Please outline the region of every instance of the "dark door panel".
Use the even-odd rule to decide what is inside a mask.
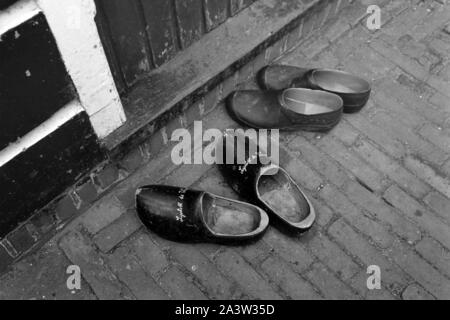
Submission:
[[[256,0],[95,0],[97,7],[97,21],[103,45],[118,88],[123,97],[141,79],[146,78],[150,71],[166,63],[205,34],[217,27],[231,16],[251,5]]]
[[[30,217],[36,210],[40,209],[73,184],[77,179],[85,174],[105,158],[104,153],[100,147],[87,115],[83,112],[72,119],[26,151],[22,153],[0,168],[0,239]]]
[[[66,70],[55,41],[43,14],[39,14],[28,21],[2,35],[0,45],[0,150],[29,132],[51,117],[54,113],[66,104],[77,97],[75,90]]]
[[[19,0],[0,0],[0,10],[2,10],[6,8],[14,3],[18,1]]]

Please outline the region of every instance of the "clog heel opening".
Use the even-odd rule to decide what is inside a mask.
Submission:
[[[258,183],[258,188],[259,194],[263,202],[275,213],[286,220],[292,223],[297,223],[303,221],[309,215],[310,209],[308,202],[294,183],[288,178],[284,172],[280,170],[276,175],[262,175]]]
[[[342,106],[342,101],[339,97],[329,93],[321,91],[306,89],[292,88],[284,91],[282,98],[284,106],[293,112],[304,115],[314,115],[325,114],[340,109]]]
[[[338,93],[352,94],[353,93],[362,93],[366,92],[370,90],[370,84],[365,80],[353,75],[344,72],[329,70],[316,70],[313,74],[314,79],[319,86],[325,90]]]
[[[209,195],[205,195],[203,201],[203,212],[205,221],[209,228],[217,234],[226,235],[245,235],[253,232],[259,228],[261,221],[261,216],[259,211],[255,207],[236,202],[231,201],[224,199],[213,197]]]

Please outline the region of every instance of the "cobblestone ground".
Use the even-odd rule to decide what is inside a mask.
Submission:
[[[0,298],[33,298],[218,299],[436,299],[450,298],[450,89],[450,6],[442,1],[391,1],[382,11],[383,27],[377,32],[370,32],[364,24],[351,25],[343,22],[280,58],[280,63],[302,66],[317,66],[344,69],[368,78],[373,82],[373,96],[367,107],[357,115],[346,115],[338,127],[328,134],[294,133],[282,134],[282,164],[312,197],[319,213],[318,223],[307,235],[291,238],[270,227],[263,240],[250,246],[226,247],[211,245],[186,245],[169,242],[143,229],[133,210],[133,193],[137,186],[149,183],[160,183],[200,188],[219,194],[236,198],[215,167],[203,165],[174,167],[170,159],[170,146],[132,176],[124,181],[35,255],[19,263],[0,282]],[[203,120],[204,128],[232,128],[236,125],[226,114],[223,105],[219,106]],[[71,264],[80,265],[83,278],[82,289],[72,294],[66,287],[66,267]],[[370,264],[381,267],[382,290],[367,290],[367,268]],[[337,31],[344,34],[336,38]]]

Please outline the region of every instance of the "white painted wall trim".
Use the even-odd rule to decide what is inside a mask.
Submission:
[[[34,0],[25,0],[16,3],[4,10],[0,10],[0,38],[1,40],[1,35],[30,19],[36,15],[41,11],[39,7],[36,4]]]
[[[103,47],[100,40],[97,27],[95,22],[96,8],[93,0],[34,0],[44,13],[54,35],[65,64],[78,92],[81,104],[88,114],[94,129],[99,138],[104,138],[124,123],[126,118]]]
[[[104,138],[125,123],[126,118],[120,98],[100,39],[95,21],[96,9],[94,0],[23,0],[13,4],[10,8],[0,11],[0,42],[2,34],[28,20],[40,12],[44,13],[49,24],[68,72],[72,79],[77,90],[81,104],[89,116],[94,130],[100,139]]]
[[[36,128],[14,143],[11,144],[0,152],[0,167],[4,165],[23,152],[24,152],[44,138],[55,131],[78,114],[84,111],[82,106],[78,100],[71,102],[56,112],[53,116]]]

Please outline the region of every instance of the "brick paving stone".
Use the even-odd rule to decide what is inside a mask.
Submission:
[[[313,204],[315,209],[317,213],[316,223],[323,228],[323,227],[327,226],[334,217],[334,212],[331,208],[320,201],[315,199],[312,199]]]
[[[115,190],[114,194],[115,194],[117,198],[120,202],[124,209],[129,210],[133,209],[135,205],[135,200],[136,188],[134,188],[130,186],[126,187],[119,190]]]
[[[405,300],[415,300],[413,301],[420,300],[435,300],[435,298],[418,285],[413,284],[413,285],[408,286],[402,294],[402,299]]]
[[[363,270],[357,274],[350,282],[351,287],[355,289],[365,300],[396,300],[397,298],[392,295],[387,289],[383,287],[383,280],[381,289],[376,289],[372,290],[368,289],[367,282],[369,275],[366,270]]]
[[[95,234],[119,218],[126,211],[118,199],[113,196],[108,196],[102,199],[84,214],[80,219],[80,220],[83,225],[91,234]]]
[[[396,242],[388,252],[389,257],[393,259],[397,265],[398,265],[408,273],[420,284],[431,293],[438,298],[447,300],[450,299],[450,281],[446,278],[433,267],[405,245],[400,242]]]
[[[318,37],[313,36],[309,38],[303,43],[302,44],[301,49],[301,53],[309,59],[313,58],[314,57],[329,46],[329,40],[324,38],[320,36]]]
[[[396,140],[390,135],[381,128],[376,126],[360,115],[352,115],[352,117],[348,117],[347,119],[351,124],[353,126],[365,135],[369,139],[374,142],[384,150],[391,156],[398,159],[403,157],[406,153],[406,148],[401,142]]]
[[[389,59],[402,69],[415,77],[420,80],[424,80],[428,78],[428,71],[414,59],[407,57],[401,54],[400,50],[396,48],[392,45],[380,39],[375,39],[377,40],[372,41],[370,45],[371,47],[386,58]]]
[[[242,293],[237,284],[225,278],[218,270],[201,252],[198,247],[190,245],[178,244],[173,244],[170,249],[170,254],[182,265],[193,274],[206,289],[211,298],[221,300],[242,298]]]
[[[405,107],[397,102],[390,92],[385,90],[379,90],[373,96],[373,100],[377,105],[378,109],[381,109],[387,112],[393,117],[400,120],[404,124],[411,128],[416,128],[421,126],[427,120],[414,112],[411,112],[411,109]]]
[[[394,239],[387,229],[376,221],[364,215],[362,210],[359,209],[345,197],[345,195],[335,188],[327,184],[320,194],[323,199],[353,226],[360,231],[369,237],[382,248],[388,248]]]
[[[319,295],[309,283],[303,279],[290,268],[287,264],[276,258],[271,257],[262,263],[261,268],[291,299],[298,300],[314,300],[321,299],[320,295]]]
[[[175,300],[207,300],[207,298],[193,282],[189,279],[179,270],[175,267],[171,266],[160,278],[158,284],[168,292],[170,297]]]
[[[381,221],[389,225],[392,230],[401,237],[412,243],[420,239],[421,235],[419,228],[399,214],[389,206],[379,197],[375,195],[359,184],[354,182],[349,182],[344,190],[347,195],[351,200],[359,205]],[[385,245],[390,245],[392,241],[388,241]],[[390,236],[387,238],[393,240]]]
[[[444,28],[445,24],[449,22],[450,11],[448,8],[448,4],[446,5],[438,4],[438,0],[430,3],[430,14],[428,15],[422,20],[412,28],[411,33],[417,42],[427,37],[435,31],[435,30]]]
[[[50,215],[49,216],[48,211],[42,211],[31,218],[30,223],[33,227],[34,232],[38,232],[41,236],[45,236],[52,232],[56,226],[58,222],[58,218],[54,215]]]
[[[184,264],[179,261],[177,261],[175,257],[170,255],[170,251],[173,247],[179,245],[183,245],[180,243],[176,243],[172,241],[163,238],[157,235],[152,233],[153,234],[147,234],[156,245],[164,252],[167,257],[167,264],[174,263],[180,265]],[[217,253],[223,249],[222,246],[216,244],[210,243],[202,243],[200,244],[195,244],[195,246],[198,251],[202,253],[206,258],[213,259]],[[194,244],[187,244],[193,246]]]
[[[261,299],[272,299],[277,300],[282,298],[247,262],[245,262],[243,258],[235,252],[227,248],[225,251],[219,253],[215,258],[215,263],[223,273],[235,279],[247,294],[254,298]]]
[[[417,23],[419,21],[429,14],[426,7],[424,6],[413,7],[413,8],[409,7],[408,10],[404,11],[387,25],[382,28],[380,32],[396,37],[398,37],[409,32]]]
[[[245,258],[247,262],[249,262],[252,266],[257,267],[264,261],[274,253],[274,249],[265,242],[263,241],[258,241],[257,243],[245,245],[243,246],[239,246],[235,248],[237,252]]]
[[[334,139],[322,139],[317,144],[321,149],[337,161],[345,168],[351,172],[373,190],[382,190],[385,184],[382,175],[368,165],[355,154],[344,145]]]
[[[450,198],[450,182],[448,177],[441,173],[435,172],[438,171],[417,159],[413,157],[407,157],[405,160],[405,166],[420,178],[424,181],[428,183],[432,186],[438,191],[445,195],[445,196]]]
[[[284,52],[285,44],[286,44],[286,40],[283,36],[283,38],[279,40],[272,46],[266,49],[266,62],[271,63],[273,63],[280,59],[280,55]]]
[[[350,24],[340,19],[338,19],[331,24],[330,24],[324,32],[324,37],[330,41],[330,42],[334,42],[335,40],[341,36],[351,28]]]
[[[310,60],[300,51],[302,46],[303,45],[298,45],[298,46],[294,48],[290,51],[286,53],[285,54],[282,58],[282,61],[278,61],[281,63],[300,67],[304,66],[304,62]],[[270,48],[266,49],[270,52]]]
[[[410,75],[403,72],[401,70],[395,69],[396,73],[393,76],[389,82],[389,80],[381,82],[379,86],[383,88],[388,88],[392,83],[392,88],[396,89],[398,86],[406,88],[411,92],[417,97],[421,99],[429,97],[432,93],[433,89],[428,86],[426,82],[416,79]],[[400,109],[404,109],[405,103],[400,103]],[[415,111],[423,116],[416,107],[414,110]],[[391,97],[396,97],[396,95],[392,95]],[[388,90],[388,94],[392,93]]]
[[[397,39],[397,46],[403,54],[413,59],[419,60],[422,56],[426,54],[427,49],[425,44],[415,41],[413,37],[408,34],[406,34]]]
[[[357,144],[356,144],[354,149],[369,163],[374,167],[386,174],[391,179],[397,183],[403,188],[418,198],[422,198],[424,196],[430,191],[430,187],[404,168],[400,163],[394,160],[375,147],[374,145],[366,141],[362,140]]]
[[[172,145],[170,145],[165,149],[159,152],[158,157],[147,163],[114,189],[113,194],[118,198],[125,209],[129,209],[134,206],[136,189],[141,186],[155,183],[159,180],[170,174],[170,173],[177,168],[171,160],[171,155]]]
[[[33,234],[33,230],[29,230],[31,225],[24,225],[17,229],[12,233],[9,234],[6,238],[15,250],[20,253],[28,251],[35,243],[39,237]]]
[[[359,1],[353,1],[350,5],[346,7],[346,11],[345,9],[339,17],[346,21],[353,27],[359,23],[362,19],[368,15],[367,10],[367,6],[366,6]]]
[[[94,241],[97,246],[102,252],[107,253],[142,227],[142,224],[136,214],[134,210],[130,210],[117,219],[117,220],[98,233],[94,238]]]
[[[52,240],[44,245],[38,253],[27,257],[14,265],[9,272],[0,277],[0,300],[93,300],[97,299],[87,282],[82,277],[81,282],[81,290],[77,290],[73,291],[68,289],[66,284],[68,275],[66,272],[68,266],[72,265],[62,250],[57,246],[56,241]],[[3,259],[1,252],[0,259]]]
[[[355,58],[355,53],[352,53],[352,54],[348,59],[347,61],[342,61],[340,64],[338,69],[342,69],[348,72],[359,76],[370,81],[373,81],[377,79],[374,72],[368,67],[365,63],[359,62],[359,59]],[[363,110],[359,111],[362,113],[367,113],[368,110],[371,110],[370,105],[366,105]]]
[[[141,233],[137,235],[131,240],[130,245],[138,258],[140,263],[146,271],[149,274],[154,277],[158,277],[162,272],[169,267],[169,262],[165,254],[149,236],[145,232],[141,232]]]
[[[424,199],[425,203],[427,203],[429,207],[431,207],[441,218],[450,223],[450,199],[436,192],[432,192]]]
[[[434,144],[438,147],[445,152],[449,153],[450,151],[450,132],[438,126],[429,124],[425,124],[419,131],[420,135],[426,139],[430,142]]]
[[[157,183],[165,185],[169,185],[183,187],[188,187],[198,180],[198,178],[207,172],[212,166],[206,165],[202,165],[190,164],[192,165],[187,164],[182,166],[175,170],[169,175],[165,177]]]
[[[211,169],[195,183],[191,187],[200,190],[206,190],[211,193],[237,200],[246,200],[240,198],[229,186],[227,182],[217,167],[214,167]]]
[[[357,300],[361,298],[351,290],[342,282],[326,269],[325,266],[317,262],[312,268],[306,275],[306,276],[312,283],[318,287],[326,299],[347,300]]]
[[[297,153],[299,157],[308,161],[316,170],[316,171],[321,173],[324,177],[338,186],[343,186],[349,178],[344,170],[337,165],[329,156],[325,154],[319,149],[304,138],[300,136],[298,136],[289,143],[289,148]]]
[[[289,263],[290,263],[293,269],[298,272],[301,273],[307,269],[313,263],[314,259],[307,251],[303,242],[302,244],[302,239],[291,238],[286,236],[277,230],[272,228],[266,232],[266,234],[263,241],[270,245],[277,254]]]
[[[151,277],[146,274],[144,270],[134,258],[132,253],[129,248],[121,247],[114,251],[108,258],[108,261],[113,271],[120,280],[127,285],[127,286],[138,299],[143,300],[161,300],[168,299],[168,295],[161,289]]]
[[[290,175],[298,184],[307,188],[310,190],[316,190],[319,186],[323,184],[323,179],[303,162],[303,161],[297,158],[284,148],[282,147],[280,150],[280,164]]]
[[[108,165],[100,171],[95,177],[95,180],[98,186],[102,188],[103,190],[106,189],[119,180],[121,177],[120,173],[118,169],[115,165]]]
[[[358,139],[360,135],[360,133],[355,130],[346,122],[341,122],[339,125],[334,128],[331,132],[332,135],[344,143],[345,145],[350,146],[354,144]]]
[[[431,238],[427,237],[422,240],[416,245],[416,249],[420,254],[424,258],[438,269],[445,275],[450,278],[450,251],[439,244],[438,242]]]
[[[352,29],[347,33],[345,37],[340,38],[338,41],[334,42],[330,48],[334,55],[340,62],[345,60],[346,58],[350,56],[360,47],[366,44],[367,39],[369,38],[370,34],[365,26],[360,25]]]
[[[419,203],[403,191],[396,186],[392,186],[385,193],[384,197],[387,201],[407,215],[409,219],[413,220],[437,240],[441,242],[446,248],[450,248],[450,226],[444,223],[431,212],[425,208]]]
[[[328,20],[331,14],[335,15],[334,14],[336,7],[337,4],[333,1],[329,5],[322,7],[320,10],[316,11],[315,18],[316,22],[315,27],[317,30],[321,30],[321,33],[326,33],[326,28],[325,30],[324,25]],[[334,11],[333,12],[333,13],[330,12]]]
[[[445,56],[450,49],[450,43],[447,42],[440,38],[432,38],[428,44],[431,50],[432,50],[436,52],[442,56]]]
[[[59,201],[55,210],[58,218],[63,221],[70,219],[70,218],[75,216],[78,212],[78,210],[73,201],[70,195],[67,195]]]
[[[319,68],[337,68],[340,62],[339,61],[337,57],[335,56],[330,48],[327,48],[327,49],[323,51],[311,60],[310,62],[314,67]],[[289,64],[297,65],[301,66],[305,66],[306,60],[307,60],[306,56],[303,60],[300,60],[298,56],[295,56],[292,63],[289,62]],[[283,58],[283,63],[288,63],[288,61],[284,59]]]
[[[98,254],[93,246],[80,232],[70,231],[61,238],[59,245],[71,262],[80,267],[82,277],[86,280],[98,298],[102,300],[131,299],[133,297],[129,291],[118,280],[108,267],[103,258]]]
[[[434,105],[427,103],[427,95],[431,94],[428,91],[425,86],[421,87],[426,90],[425,94],[418,94],[411,88],[396,81],[391,80],[383,82],[379,85],[378,90],[385,91],[404,109],[411,109],[430,121],[430,122],[442,125],[444,122],[450,115],[446,109],[443,100],[446,101],[445,97],[436,93],[431,96],[430,100]]]
[[[368,71],[368,75],[359,74],[359,76],[366,76],[370,80],[374,81],[374,80],[382,78],[384,80],[395,67],[395,64],[375,51],[371,50],[369,46],[361,46],[354,51],[352,56],[342,62],[346,68],[352,68],[352,66],[357,66],[364,69]],[[374,93],[378,93],[376,90]]]
[[[82,200],[82,204],[81,207],[85,207],[91,204],[97,199],[98,195],[97,189],[93,182],[89,181],[80,186],[76,189],[76,193],[78,197]]]
[[[450,160],[446,162],[441,168],[442,171],[446,176],[450,177]]]
[[[143,163],[144,159],[144,155],[142,150],[140,147],[136,148],[126,155],[124,159],[120,162],[121,167],[122,167],[129,172],[132,172],[139,168]]]
[[[0,273],[4,274],[3,273],[8,270],[9,265],[14,261],[14,257],[8,252],[2,243],[0,246]]]
[[[387,23],[391,22],[393,18],[397,16],[401,13],[411,7],[411,3],[407,1],[395,0],[393,1],[384,1],[387,2],[383,7],[383,10],[384,14],[382,18],[382,26],[384,27]]]
[[[429,162],[435,164],[439,165],[443,164],[448,157],[444,152],[433,145],[427,142],[414,133],[411,129],[398,122],[393,120],[388,114],[384,113],[378,113],[373,117],[373,122],[382,128],[387,132],[397,139],[407,144],[408,148],[410,148],[412,152],[417,153],[420,157]]]
[[[329,232],[332,237],[342,245],[352,254],[358,258],[368,267],[374,265],[379,266],[382,272],[383,283],[388,287],[391,292],[397,295],[400,294],[407,285],[409,281],[409,276],[405,275],[397,266],[389,261],[384,255],[368,242],[360,235],[355,232],[349,225],[342,220],[338,220],[329,228]]]
[[[349,256],[325,235],[321,233],[317,233],[315,237],[311,239],[308,243],[308,247],[311,249],[312,253],[320,259],[322,263],[326,265],[331,269],[344,280],[347,280],[351,278],[357,273],[359,272],[360,268]]]

